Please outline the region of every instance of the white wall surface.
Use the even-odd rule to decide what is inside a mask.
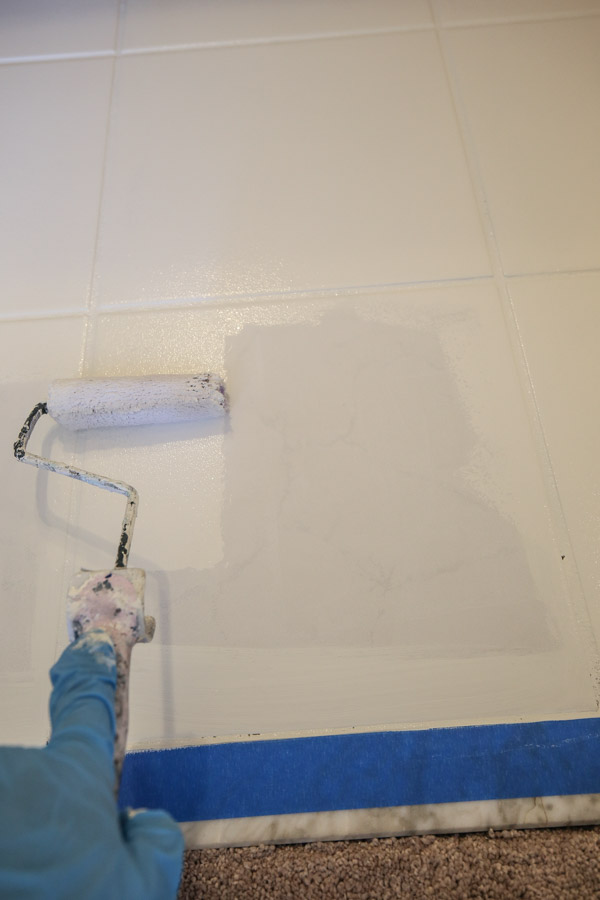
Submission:
[[[225,423],[98,431],[76,437],[44,421],[30,448],[134,484],[142,496],[130,563],[148,571],[147,606],[158,622],[154,643],[135,649],[130,746],[177,744],[230,736],[594,715],[598,708],[600,434],[597,411],[600,265],[600,3],[596,2],[305,2],[55,2],[8,0],[0,6],[1,219],[0,380],[3,445],[0,570],[4,627],[0,636],[0,741],[41,743],[47,735],[48,668],[65,643],[64,596],[74,570],[113,565],[123,498],[15,463],[10,448],[25,417],[54,377],[216,371],[227,379],[232,413]]]

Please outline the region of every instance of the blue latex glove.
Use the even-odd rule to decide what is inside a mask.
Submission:
[[[114,699],[116,679],[114,644],[105,631],[97,630],[84,635],[67,647],[50,672],[53,688],[50,703],[52,735],[47,747],[40,749],[14,747],[0,748],[0,897],[15,900],[146,900],[175,898],[182,870],[183,838],[177,823],[164,811],[119,812],[115,801],[113,755],[115,729]]]

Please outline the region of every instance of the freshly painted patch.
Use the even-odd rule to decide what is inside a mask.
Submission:
[[[422,302],[412,318],[404,306],[400,314],[368,318],[338,308],[314,321],[277,326],[248,325],[229,341],[226,357],[232,392],[231,431],[224,438],[223,559],[217,567],[193,569],[166,573],[173,588],[169,611],[173,643],[184,645],[268,648],[357,647],[399,647],[402,654],[462,658],[491,653],[544,652],[558,646],[551,611],[552,593],[543,589],[508,495],[520,495],[509,472],[500,473],[502,454],[497,438],[483,433],[483,415],[466,403],[448,345],[478,343],[481,327],[473,311],[440,305],[428,311]],[[471,363],[481,382],[481,360]],[[488,450],[497,446],[498,463]]]

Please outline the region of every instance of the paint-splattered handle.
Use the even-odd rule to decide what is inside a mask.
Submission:
[[[151,641],[154,631],[154,619],[144,616],[143,596],[145,581],[145,573],[142,569],[121,569],[94,571],[81,570],[72,580],[68,595],[67,616],[70,638],[75,639],[85,632],[93,629],[102,628],[110,635],[115,647],[117,673],[115,699],[116,730],[114,759],[115,769],[115,789],[118,793],[127,739],[129,712],[129,676],[131,653],[134,643]]]

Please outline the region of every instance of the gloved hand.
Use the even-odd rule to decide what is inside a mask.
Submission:
[[[88,632],[67,647],[50,672],[53,688],[50,703],[52,734],[47,747],[40,749],[13,747],[0,748],[0,898],[14,900],[150,900],[175,899],[182,869],[183,836],[176,822],[164,811],[118,812],[114,794],[113,752],[115,729],[114,699],[116,679],[114,647],[110,638],[102,629]]]

